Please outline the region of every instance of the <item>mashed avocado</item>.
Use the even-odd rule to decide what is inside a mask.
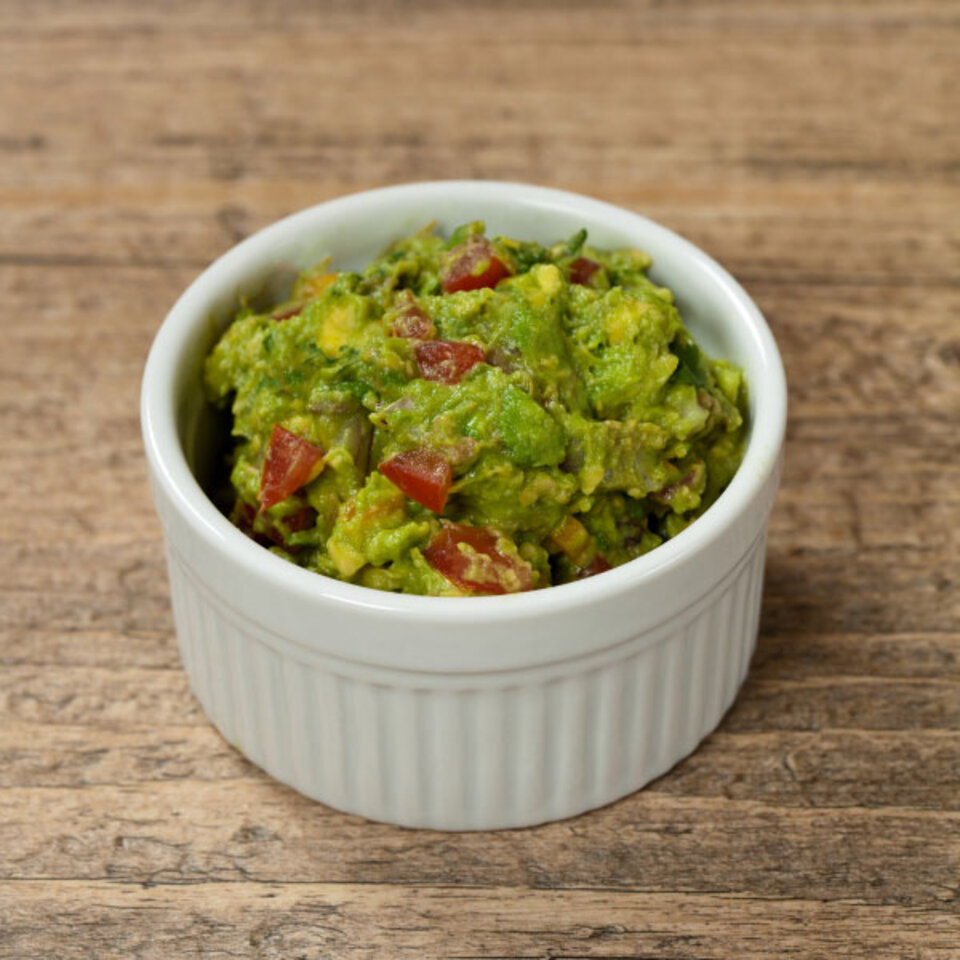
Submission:
[[[263,312],[244,306],[205,362],[210,400],[232,409],[235,444],[230,457],[230,515],[235,524],[274,552],[310,570],[377,589],[432,595],[495,594],[550,586],[602,572],[649,551],[696,519],[727,486],[741,461],[746,387],[738,367],[706,356],[683,325],[671,292],[648,279],[649,257],[636,250],[600,251],[587,245],[585,232],[549,247],[504,237],[486,238],[483,223],[470,223],[443,240],[430,227],[394,244],[361,272],[331,272],[326,262],[298,276],[288,301]]]

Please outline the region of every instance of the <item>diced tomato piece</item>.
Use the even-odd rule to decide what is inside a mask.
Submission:
[[[397,313],[393,321],[390,332],[391,336],[411,339],[426,340],[431,339],[435,333],[435,327],[428,315],[415,303],[404,307]]]
[[[569,275],[571,283],[582,285],[588,285],[595,272],[600,269],[601,265],[595,261],[583,257],[579,257],[569,264]]]
[[[275,321],[279,322],[283,320],[289,319],[300,314],[302,311],[304,306],[302,303],[288,308],[272,313],[271,318]]]
[[[499,550],[497,533],[489,527],[475,527],[454,523],[446,523],[424,551],[424,557],[432,567],[461,589],[486,594],[502,594],[533,589],[533,570],[524,560],[506,555]],[[461,550],[460,545],[466,545],[471,551]]]
[[[291,533],[299,532],[310,529],[315,525],[317,518],[317,513],[315,509],[309,506],[305,506],[298,511],[285,518],[284,522]]]
[[[438,453],[428,448],[418,448],[397,454],[388,460],[379,464],[379,471],[401,490],[405,495],[438,514],[442,513],[447,501],[452,480],[451,466],[445,458]]]
[[[261,512],[282,501],[315,478],[323,467],[324,451],[318,447],[277,424],[273,428],[262,471],[259,495]]]
[[[480,347],[471,343],[460,341],[426,341],[415,344],[414,351],[421,376],[425,379],[450,384],[457,384],[474,365],[485,361],[485,351]]]
[[[511,271],[507,264],[499,257],[493,245],[485,237],[472,237],[449,252],[441,277],[442,287],[445,293],[473,290],[486,287],[495,287],[499,281],[511,275]]]

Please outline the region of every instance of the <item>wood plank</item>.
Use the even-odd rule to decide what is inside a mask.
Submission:
[[[106,0],[90,11],[82,5],[63,4],[54,0],[8,0],[0,12],[5,27],[29,26],[31,35],[72,30],[97,34],[109,27],[119,32],[176,32],[197,27],[252,30],[257,27],[301,29],[304,25],[365,28],[374,25],[384,33],[438,28],[438,23],[462,27],[473,25],[480,31],[493,32],[494,25],[476,22],[470,14],[437,2],[409,4],[403,19],[377,16],[390,7],[381,0],[332,0],[321,9],[298,5],[287,8],[282,19],[264,15],[256,0],[237,0],[233,24],[224,24],[219,0],[172,0],[163,10],[140,7],[125,0]],[[575,0],[557,0],[548,4],[535,2],[519,9],[507,0],[491,0],[490,8],[523,16],[564,37],[578,37],[577,28],[593,24],[599,37],[616,36],[627,24],[642,26],[651,9],[672,22],[695,30],[730,23],[762,29],[772,25],[802,31],[818,31],[824,27],[846,26],[858,29],[922,28],[926,26],[956,27],[956,14],[951,0],[854,0],[840,4],[824,0],[784,0],[774,5],[765,0],[744,0],[736,4],[691,3],[681,10],[660,7],[656,0],[641,0],[629,5],[603,0],[594,5],[606,15],[599,22]],[[572,23],[564,17],[544,24],[541,14],[545,8],[561,10],[568,15],[581,17]],[[32,23],[24,14],[35,11],[45,14]]]
[[[958,562],[955,553],[893,550],[857,552],[853,550],[826,551],[806,553],[798,548],[781,550],[772,542],[768,552],[761,629],[777,633],[901,633],[922,632],[955,634],[960,601],[957,590]]]
[[[103,726],[148,722],[158,727],[168,724],[202,724],[207,722],[190,692],[186,676],[182,671],[127,668],[122,670],[85,667],[46,668],[6,666],[0,675],[0,717],[42,724],[76,724]]]
[[[167,723],[160,729],[153,723],[132,722],[104,728],[68,724],[42,725],[21,722],[8,717],[0,728],[0,790],[13,787],[47,788],[51,787],[78,788],[107,785],[117,786],[171,780],[207,781],[257,779],[264,776],[258,769],[224,741],[210,724]]]
[[[895,678],[959,678],[960,674],[960,635],[953,633],[872,634],[868,633],[835,634],[808,630],[795,630],[788,633],[776,634],[766,631],[759,637],[757,651],[751,663],[751,677],[758,679],[795,679],[825,677],[864,676]]]
[[[328,167],[365,180],[398,180],[412,171],[427,179],[458,168],[461,174],[562,182],[581,178],[586,167],[601,184],[633,179],[640,160],[650,178],[714,182],[718,173],[770,180],[801,173],[809,179],[956,180],[956,130],[936,125],[948,110],[953,47],[935,10],[927,31],[899,32],[880,21],[876,29],[853,27],[854,44],[833,21],[808,21],[819,28],[798,39],[796,14],[770,29],[756,32],[745,17],[693,27],[645,9],[616,18],[610,28],[618,38],[588,40],[603,18],[579,10],[591,27],[574,33],[577,18],[563,25],[563,38],[551,37],[542,10],[521,7],[501,10],[494,27],[434,10],[428,29],[404,24],[403,34],[379,36],[385,19],[372,6],[347,22],[294,22],[276,29],[259,19],[255,32],[238,21],[165,19],[161,36],[172,46],[174,82],[162,71],[142,69],[158,42],[156,22],[121,34],[69,29],[26,43],[21,31],[11,35],[5,61],[17,72],[22,103],[7,133],[14,148],[0,178],[7,184],[35,178],[66,184],[107,178],[127,182],[169,175],[232,181],[281,169],[298,178]],[[127,96],[112,100],[109,122],[100,127],[72,122],[78,111],[120,80]],[[686,69],[706,84],[660,83],[655,99],[632,93],[673,71],[677,45],[686,48]],[[416,84],[431,90],[430,111],[396,105],[386,92]],[[596,102],[604,102],[617,124],[584,123]],[[925,64],[908,86],[900,82],[903,57]],[[464,60],[460,40],[468,30],[477,56]],[[867,116],[850,124],[850,102],[859,103]],[[577,77],[578,98],[570,100],[564,80]],[[492,117],[490,123],[464,124],[463,115]],[[38,132],[48,127],[58,130],[55,144]],[[349,37],[353,56],[341,56],[343,37]],[[791,92],[791,110],[783,110],[783,90]],[[401,44],[415,55],[391,56]],[[605,70],[593,69],[601,49]],[[102,135],[108,131],[111,149],[104,152]],[[626,80],[611,88],[609,76]],[[51,84],[60,96],[45,96]],[[376,61],[377,71],[359,67]]]
[[[241,790],[234,781],[200,782],[173,780],[148,784],[0,790],[0,878],[5,880],[104,879],[138,883],[309,882],[417,883],[520,888],[612,888],[642,892],[736,893],[754,897],[825,900],[852,899],[874,904],[892,904],[957,915],[956,878],[960,863],[960,813],[896,809],[775,807],[759,803],[643,792],[584,817],[527,830],[469,834],[446,834],[389,827],[336,813],[264,778],[245,781]]]
[[[102,881],[85,886],[55,880],[24,884],[0,883],[0,902],[6,903],[6,933],[0,944],[1,960],[17,960],[26,955],[56,956],[62,960],[86,960],[94,949],[99,959],[167,960],[171,956],[257,957],[263,960],[287,960],[294,957],[334,956],[357,960],[386,957],[503,958],[513,960],[595,958],[647,960],[727,960],[733,953],[749,960],[833,960],[840,955],[857,960],[953,960],[959,931],[956,918],[901,907],[687,893],[624,895],[609,891],[530,891],[518,898],[510,888],[488,891],[438,886],[397,887],[367,884],[284,884],[241,882],[215,888],[200,900],[196,886],[154,885],[146,888]]]

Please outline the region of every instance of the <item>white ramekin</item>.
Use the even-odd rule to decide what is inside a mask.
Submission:
[[[786,415],[785,379],[776,345],[760,312],[742,288],[711,258],[669,230],[626,210],[570,193],[519,184],[449,181],[404,185],[352,195],[295,214],[249,237],[206,269],[175,304],[156,336],[142,380],[142,424],[153,492],[166,537],[171,593],[181,654],[197,697],[223,735],[262,769],[308,796],[342,810],[397,824],[452,830],[516,827],[572,816],[635,791],[692,751],[729,708],[746,673],[757,631],[768,519],[778,482]],[[242,295],[254,293],[329,254],[338,268],[358,267],[395,239],[434,220],[443,229],[482,218],[491,232],[550,242],[586,226],[596,247],[636,246],[654,256],[653,277],[674,290],[687,323],[710,352],[743,365],[749,386],[751,429],[743,465],[719,501],[691,527],[646,556],[586,581],[519,595],[461,599],[399,596],[343,583],[296,567],[250,541],[217,511],[198,483],[215,447],[201,385],[202,360]]]

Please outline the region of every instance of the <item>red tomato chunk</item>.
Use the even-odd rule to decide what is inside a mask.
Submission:
[[[441,276],[441,284],[445,293],[473,290],[488,287],[495,287],[499,281],[511,275],[511,270],[497,255],[494,246],[484,237],[473,237],[450,251],[448,260]]]
[[[501,594],[530,590],[533,586],[532,570],[525,561],[506,555],[499,550],[497,533],[489,527],[475,527],[448,522],[424,550],[424,557],[431,566],[462,590],[488,594]],[[466,545],[471,551],[462,550],[460,544]]]
[[[317,517],[317,511],[308,506],[301,509],[295,513],[285,518],[285,522],[290,532],[295,533],[310,529],[315,525]]]
[[[261,512],[284,500],[317,476],[323,465],[324,451],[318,447],[277,424],[273,428],[262,470],[259,495]]]
[[[271,315],[272,319],[278,322],[297,316],[303,311],[303,304],[299,304],[292,307],[272,313]]]
[[[447,501],[452,480],[451,466],[441,455],[427,448],[418,448],[413,450],[402,452],[379,464],[379,471],[407,496],[438,514],[442,513]]]
[[[414,352],[421,376],[425,379],[450,384],[457,384],[474,365],[485,361],[485,354],[482,348],[474,344],[460,341],[426,341],[415,344]]]
[[[584,285],[588,285],[595,272],[600,269],[600,264],[587,258],[579,257],[570,264],[569,270],[570,282],[574,284]]]

